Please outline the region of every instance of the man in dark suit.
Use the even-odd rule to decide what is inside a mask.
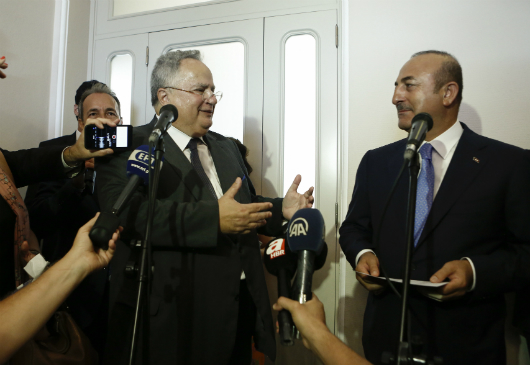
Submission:
[[[515,289],[528,280],[528,261],[530,254],[530,157],[526,151],[476,134],[464,124],[456,121],[462,96],[462,70],[456,59],[445,52],[427,51],[415,54],[402,68],[395,84],[393,100],[398,112],[399,128],[409,131],[414,114],[425,112],[431,114],[434,124],[420,150],[422,170],[419,175],[414,249],[412,259],[412,279],[449,282],[439,291],[441,303],[412,290],[409,303],[410,323],[409,336],[420,336],[427,354],[443,357],[444,364],[502,364],[506,362],[504,339],[504,293]],[[364,157],[357,172],[356,183],[348,213],[340,231],[340,243],[348,260],[357,272],[380,276],[381,268],[385,269],[389,277],[402,278],[405,258],[408,179],[406,172],[399,181],[385,216],[383,210],[392,185],[402,164],[406,141],[402,140],[368,152]],[[401,299],[390,290],[364,275],[357,274],[358,281],[370,291],[364,318],[363,344],[367,360],[380,364],[383,351],[395,352],[397,348],[401,306]],[[373,242],[374,233],[380,231],[379,242]]]
[[[272,237],[280,233],[283,219],[289,219],[298,208],[310,207],[313,201],[312,188],[302,195],[296,192],[300,179],[299,175],[284,199],[272,199],[251,195],[250,181],[241,156],[234,142],[210,130],[215,107],[223,94],[216,92],[211,72],[201,61],[199,51],[169,52],[158,59],[151,78],[152,103],[158,115],[162,105],[174,104],[180,113],[165,137],[165,160],[161,170],[152,232],[153,264],[152,292],[150,298],[150,359],[152,364],[249,364],[251,360],[251,340],[253,336],[257,348],[271,358],[275,359],[275,343],[272,319],[262,266],[256,229]],[[110,208],[127,182],[126,167],[129,151],[111,159],[96,161],[98,198],[103,211]],[[111,312],[111,321],[118,316],[116,308],[130,311],[135,305],[134,287],[128,293],[120,264],[126,264],[127,248],[123,244],[118,250],[122,257],[115,262],[111,284],[111,304],[115,285],[121,291]],[[124,237],[131,233],[141,237],[145,231],[147,203],[143,196],[140,205],[123,213]],[[118,337],[123,337],[122,345],[130,340],[125,326],[131,327],[128,321],[114,334],[111,329],[121,327],[111,323],[109,337],[117,342],[106,347],[110,350],[106,362],[116,364],[127,360],[127,348],[118,344]],[[147,144],[150,126],[135,128],[135,144]]]
[[[73,178],[40,183],[30,186],[25,200],[28,210],[32,229],[42,243],[42,255],[51,262],[59,261],[70,249],[78,230],[99,211],[99,206],[93,192],[93,159],[85,161],[83,171]],[[66,303],[75,321],[91,341],[94,347],[102,357],[106,339],[108,312],[107,269],[89,275],[83,282],[69,297]],[[76,92],[74,111],[78,119],[78,130],[72,134],[41,142],[39,147],[66,146],[75,144],[89,118],[100,118],[115,119],[119,118],[119,102],[115,94],[104,84],[91,80],[83,83]]]

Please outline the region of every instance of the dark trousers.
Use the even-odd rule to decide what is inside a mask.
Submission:
[[[245,280],[240,280],[239,306],[238,321],[237,326],[236,341],[228,364],[233,365],[250,365],[252,358],[252,339],[256,318],[256,308],[249,291]]]

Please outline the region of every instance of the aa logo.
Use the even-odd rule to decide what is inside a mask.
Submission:
[[[300,217],[300,218],[295,219],[291,224],[289,231],[289,237],[295,236],[306,235],[307,235],[308,227],[308,223],[305,219]]]

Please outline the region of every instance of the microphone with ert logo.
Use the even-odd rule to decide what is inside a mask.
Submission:
[[[149,177],[148,173],[149,169],[148,156],[149,147],[146,145],[142,145],[132,152],[127,163],[127,174],[129,181],[113,206],[111,212],[102,212],[91,230],[89,236],[95,246],[107,250],[109,241],[118,227],[120,222],[119,215],[122,211],[125,205],[141,185],[148,185],[149,181]],[[151,165],[151,169],[154,169],[154,160],[152,157]]]

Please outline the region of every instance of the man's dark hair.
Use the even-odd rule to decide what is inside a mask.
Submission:
[[[92,94],[97,93],[102,93],[110,95],[116,102],[118,110],[117,111],[119,117],[121,117],[121,109],[119,100],[116,95],[106,84],[101,83],[97,83],[83,93],[81,97],[78,105],[79,109],[79,118],[83,121],[83,104],[87,97]]]
[[[78,105],[80,105],[79,104],[81,97],[85,91],[89,89],[96,84],[102,82],[100,82],[96,80],[92,80],[90,81],[86,81],[81,84],[77,90],[75,96],[75,104]]]
[[[452,81],[456,82],[459,87],[459,92],[455,100],[458,106],[460,105],[462,100],[463,94],[463,80],[462,69],[457,59],[452,55],[444,51],[430,50],[415,53],[410,57],[413,58],[422,55],[430,54],[434,54],[442,56],[445,58],[441,66],[434,76],[435,80],[435,84],[434,91],[436,93],[447,83]]]
[[[175,51],[170,51],[158,58],[152,72],[150,85],[151,89],[151,102],[154,107],[158,102],[158,95],[157,95],[159,88],[163,88],[169,86],[176,87],[177,80],[177,73],[179,69],[181,61],[188,58],[202,61],[202,57],[199,50],[194,50],[182,51],[179,50]]]

